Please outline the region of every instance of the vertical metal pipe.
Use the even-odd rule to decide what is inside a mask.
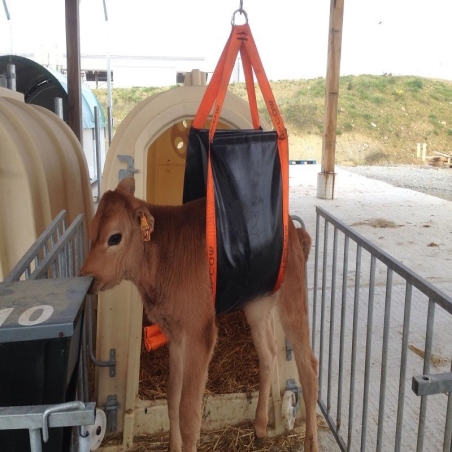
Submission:
[[[394,450],[397,452],[401,450],[401,444],[403,421],[406,379],[408,348],[409,332],[409,328],[411,312],[412,290],[412,285],[407,282],[406,286],[405,303],[403,328],[402,339],[401,362],[399,385],[399,387],[397,417],[396,429],[395,446]]]
[[[435,309],[435,302],[431,299],[429,299],[428,308],[426,332],[423,374],[424,375],[430,374],[430,367],[432,346]],[[425,427],[427,408],[427,404],[428,396],[422,396],[421,400],[419,416],[418,431],[417,445],[416,452],[423,452]]]
[[[384,320],[383,333],[382,356],[380,386],[379,407],[378,420],[377,443],[376,451],[381,452],[382,450],[384,426],[384,421],[385,401],[388,360],[389,338],[390,322],[392,295],[392,288],[393,272],[389,267],[387,270],[386,288],[385,303]]]
[[[78,439],[79,443],[79,447],[78,452],[90,452],[90,436],[88,432],[86,431],[86,427],[81,425],[80,430],[80,434]]]
[[[7,88],[11,90],[16,91],[16,68],[14,64],[8,62],[7,67]]]
[[[99,114],[98,107],[94,105],[95,132],[96,160],[96,166],[97,184],[98,192],[97,199],[100,200],[101,192],[101,176],[102,178],[101,169],[101,152],[99,122]]]
[[[346,319],[347,291],[348,262],[349,248],[349,238],[346,234],[344,244],[343,270],[342,287],[341,314],[340,339],[339,358],[338,383],[337,408],[337,428],[340,429],[342,422],[341,409],[342,411],[342,390],[344,366],[344,344],[346,325],[345,327]]]
[[[88,251],[89,244],[87,239],[85,243],[85,238],[84,227],[83,222],[80,227],[80,240],[81,244],[80,249],[80,261],[83,265],[83,263],[85,259],[85,252]]]
[[[356,255],[355,278],[354,308],[353,319],[352,344],[351,374],[350,381],[350,392],[349,411],[348,432],[347,445],[349,450],[351,450],[351,446],[354,423],[354,398],[355,392],[356,370],[357,340],[359,312],[359,299],[360,283],[361,261],[361,255],[362,249],[361,245],[357,245]]]
[[[367,322],[366,349],[365,358],[364,381],[363,407],[362,418],[361,450],[366,450],[366,444],[367,422],[368,415],[369,395],[370,373],[370,369],[371,365],[370,361],[372,348],[373,312],[374,304],[375,280],[376,264],[376,257],[371,254],[370,278],[369,285],[368,311]]]
[[[82,245],[80,241],[80,228],[83,227],[83,220],[75,232],[74,239],[74,269],[75,275],[78,275],[81,267],[80,256],[81,251],[80,249]]]
[[[108,15],[107,0],[103,0],[104,16],[106,24],[107,32],[107,117],[108,123],[107,127],[108,137],[108,142],[110,146],[112,139],[112,106],[111,83],[111,72],[110,61],[109,38],[109,28]]]
[[[312,319],[311,344],[313,352],[315,353],[315,337],[317,318],[317,302],[318,280],[318,259],[319,255],[320,229],[320,216],[317,211],[316,218],[316,224],[315,247],[315,252],[314,273],[313,298]]]
[[[31,452],[42,452],[41,434],[39,428],[31,428],[33,429],[29,429],[29,433],[30,445]]]
[[[452,396],[452,392],[449,392],[448,397],[446,416],[445,431],[444,433],[443,452],[450,452],[452,449]],[[451,365],[451,372],[452,370],[452,364]],[[451,362],[452,363],[452,359]]]
[[[60,119],[64,119],[63,108],[63,99],[60,97],[55,97],[54,100],[54,107],[55,113]]]
[[[326,300],[326,283],[328,255],[328,227],[329,223],[325,220],[324,227],[323,259],[322,278],[322,284],[320,326],[320,339],[319,362],[319,398],[323,397],[322,396],[323,368],[323,360],[324,350],[325,336],[324,338],[325,330],[325,322]]]
[[[113,107],[109,106],[107,108],[107,122],[108,120],[107,128],[107,132],[109,146],[111,144],[112,138],[113,118],[112,115],[112,108]]]
[[[67,247],[68,251],[67,256],[68,276],[69,277],[76,277],[77,275],[75,272],[74,260],[73,249],[73,240],[70,240]]]
[[[107,103],[108,101],[107,110],[107,114],[108,126],[107,124],[108,140],[110,146],[112,139],[113,118],[112,115],[112,99],[111,76],[110,61],[110,57],[108,53],[107,60],[107,90],[108,96]],[[108,26],[107,24],[107,28],[108,30]]]
[[[334,331],[335,323],[334,325],[335,315],[335,298],[336,284],[337,262],[337,251],[338,229],[334,227],[333,242],[332,272],[331,291],[330,320],[329,345],[328,358],[328,372],[327,395],[327,410],[330,414],[331,406],[332,376],[333,371],[334,339]]]

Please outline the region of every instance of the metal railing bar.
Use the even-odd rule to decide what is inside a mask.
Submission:
[[[61,250],[63,250],[67,243],[70,240],[74,230],[79,227],[82,227],[83,218],[83,214],[79,214],[73,222],[60,237],[58,241],[52,249],[43,260],[40,264],[38,268],[36,268],[30,276],[30,279],[39,279],[47,272],[50,265],[57,260]]]
[[[83,228],[79,228],[77,233],[76,233],[74,237],[75,259],[75,274],[79,274],[84,258],[84,232]]]
[[[340,429],[342,421],[342,388],[343,384],[344,362],[344,352],[345,332],[346,328],[345,326],[346,318],[347,284],[348,265],[349,247],[349,240],[348,236],[345,236],[344,243],[343,273],[342,288],[341,313],[340,336],[339,361],[338,389],[337,404],[337,428]]]
[[[84,327],[82,333],[82,351],[81,355],[82,359],[82,367],[81,367],[83,387],[82,395],[83,399],[81,399],[85,402],[89,401],[89,389],[88,384],[89,380],[88,373],[87,338],[87,332],[86,311],[84,314]]]
[[[326,407],[323,401],[320,400],[318,403],[320,409],[336,441],[342,452],[345,452],[351,449],[348,449],[346,444],[341,435],[339,434],[333,419],[332,418],[327,411]]]
[[[336,280],[337,266],[337,254],[338,230],[334,229],[333,246],[332,270],[331,293],[330,321],[329,344],[328,374],[327,395],[327,407],[329,414],[331,410],[331,399],[332,383],[333,361],[334,340],[335,300]]]
[[[433,332],[435,309],[435,303],[430,299],[428,303],[427,323],[426,330],[425,349],[424,354],[423,375],[426,375],[430,373],[430,364],[432,347],[433,337]],[[423,450],[425,427],[427,407],[427,403],[428,399],[427,396],[421,396],[420,410],[419,414],[418,433],[416,452],[422,452]]]
[[[315,353],[315,347],[316,327],[315,329],[317,318],[317,291],[318,283],[317,279],[318,271],[319,244],[320,238],[320,229],[319,214],[317,213],[316,229],[315,246],[315,252],[314,273],[313,300],[312,307],[313,305],[312,312],[312,325],[313,325],[311,333],[311,344],[313,352]]]
[[[320,327],[320,341],[319,362],[319,397],[323,396],[322,395],[323,383],[323,360],[325,340],[325,322],[326,300],[326,288],[327,266],[327,257],[328,253],[324,251],[323,256],[322,284],[321,302]],[[324,223],[324,249],[327,250],[328,248],[328,223]]]
[[[373,318],[374,298],[375,284],[376,262],[376,258],[372,255],[371,257],[370,276],[369,281],[367,326],[366,347],[365,358],[364,381],[363,407],[362,420],[361,450],[366,450],[366,443],[367,423],[368,417],[369,395],[370,374],[372,345],[372,334]]]
[[[445,428],[443,446],[443,452],[448,452],[452,450],[452,392],[449,392],[447,405],[446,416]],[[452,370],[452,359],[451,361],[451,372]]]
[[[42,233],[35,242],[28,250],[20,260],[13,268],[9,274],[5,277],[3,281],[6,282],[19,281],[24,272],[28,273],[30,270],[30,264],[36,257],[45,244],[62,222],[64,223],[64,218],[67,212],[63,209],[55,218],[52,222]]]
[[[395,451],[400,451],[401,447],[402,430],[403,424],[404,406],[405,394],[406,378],[407,364],[408,350],[409,328],[411,313],[412,289],[413,285],[407,283],[406,287],[404,315],[403,326],[402,339],[401,362],[399,384],[396,431],[395,442]]]
[[[66,275],[69,276],[74,270],[74,264],[72,260],[72,249],[73,237],[71,237],[70,241],[67,245],[66,243],[65,252],[65,256],[66,258],[65,263],[65,267]]]
[[[389,338],[391,312],[392,296],[392,292],[393,270],[389,268],[387,269],[385,303],[384,320],[383,333],[382,354],[381,371],[379,404],[378,419],[377,442],[376,451],[378,452],[382,452],[384,425],[384,418],[386,394],[386,386],[388,362]]]
[[[358,320],[360,283],[361,263],[361,254],[362,248],[358,245],[356,252],[355,277],[354,309],[353,316],[352,346],[351,372],[350,383],[349,421],[348,422],[348,437],[347,444],[350,451],[351,447],[353,427],[354,423],[354,393],[356,377],[357,344]]]
[[[452,315],[452,297],[443,292],[434,286],[419,275],[397,260],[380,248],[374,245],[363,236],[357,232],[351,229],[344,223],[340,220],[334,217],[322,208],[317,206],[315,211],[335,227],[343,232],[364,249],[373,255],[379,260],[397,273],[409,283],[423,292],[428,298],[432,298],[435,302]]]
[[[51,270],[50,275],[48,274],[46,275],[47,277],[52,276],[53,278],[57,278],[58,276],[58,271],[59,267],[57,267],[57,260],[53,261],[51,266],[50,269]],[[46,257],[50,254],[48,253]]]

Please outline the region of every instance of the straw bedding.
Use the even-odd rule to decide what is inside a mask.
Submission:
[[[219,333],[214,355],[210,364],[208,382],[206,388],[206,394],[248,393],[258,390],[259,380],[258,360],[246,319],[242,310],[219,317],[217,321]],[[201,434],[198,452],[298,452],[303,450],[304,431],[302,427],[296,427],[292,432],[272,438],[266,438],[259,445],[255,445],[253,422],[247,422],[237,426],[229,426],[225,428]],[[164,346],[159,349],[149,353],[142,346],[140,374],[139,397],[143,400],[156,400],[166,397],[167,380],[169,369],[168,347]],[[168,432],[149,435],[142,435],[134,439],[134,445],[130,452],[168,451]],[[116,435],[105,440],[103,446],[121,443],[121,435]],[[320,429],[327,428],[322,418],[318,416],[318,424]]]

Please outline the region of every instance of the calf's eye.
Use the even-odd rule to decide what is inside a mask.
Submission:
[[[118,233],[119,234],[114,234],[110,236],[108,240],[108,244],[109,246],[113,246],[117,245],[121,242],[122,236],[122,235]]]

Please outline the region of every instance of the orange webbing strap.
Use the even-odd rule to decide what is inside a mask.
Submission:
[[[278,137],[278,150],[280,161],[282,180],[283,250],[277,279],[273,292],[279,288],[283,280],[287,263],[288,245],[288,224],[289,220],[288,205],[288,138],[286,129],[275,100],[263,67],[253,38],[248,24],[234,26],[212,76],[192,125],[195,128],[202,129],[213,106],[212,119],[209,131],[209,146],[212,141],[217,127],[231,74],[239,51],[241,54],[254,129],[259,127],[256,98],[252,73],[253,68],[268,110]],[[217,252],[215,202],[213,176],[209,151],[207,175],[206,235],[210,282],[214,301],[216,293],[217,269]]]
[[[240,52],[242,59],[242,63],[248,97],[248,101],[250,106],[253,128],[258,129],[260,125],[258,110],[257,105],[256,94],[254,86],[254,80],[251,63],[245,46],[241,45]]]
[[[193,128],[199,129],[203,128],[217,96],[219,84],[220,84],[223,73],[224,64],[232,35],[232,32],[223,50],[212,77],[207,87],[192,124]]]
[[[199,106],[192,124],[192,128],[200,129],[204,127],[208,117],[211,112],[215,102],[221,109],[235,62],[240,46],[235,46],[230,53],[231,43],[235,35],[233,28],[224,48]],[[254,129],[258,129],[260,125],[257,104],[255,100],[255,93],[253,79],[249,63],[249,59],[246,54],[244,63],[244,58],[242,55],[242,61],[248,93],[252,120]],[[220,92],[220,84],[223,88],[223,99],[221,99]],[[231,61],[225,69],[225,63],[228,58]],[[235,39],[236,43],[240,44],[240,39]],[[250,84],[248,80],[252,80]]]
[[[219,85],[213,109],[211,122],[209,132],[209,143],[211,143],[213,139],[215,131],[217,127],[230,79],[235,63],[239,51],[242,43],[240,38],[235,39],[233,34],[229,41],[229,47],[225,59],[224,65],[222,69],[223,73]]]
[[[214,305],[215,303],[216,292],[217,274],[217,249],[216,226],[215,198],[214,191],[213,175],[211,161],[209,152],[207,171],[206,196],[206,241],[209,275],[211,289]]]
[[[143,338],[145,347],[148,352],[155,350],[164,345],[168,342],[168,338],[162,331],[158,325],[153,325],[149,326],[143,328]]]

